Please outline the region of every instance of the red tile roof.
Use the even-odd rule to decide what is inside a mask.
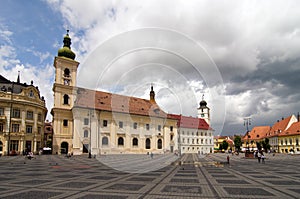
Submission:
[[[270,132],[270,136],[278,135],[281,132],[287,129],[289,123],[293,116],[294,115],[292,115],[288,117],[283,119],[283,120],[278,121],[275,123],[274,124],[271,129]]]
[[[149,100],[121,95],[100,91],[91,90],[82,88],[78,88],[77,93],[76,101],[75,102],[74,107],[88,108],[98,110],[115,112],[132,114],[148,116],[168,118],[168,114],[163,111],[154,101],[154,103]]]
[[[243,137],[243,140],[259,140],[267,136],[268,135],[271,128],[270,126],[255,126],[249,133],[245,133],[247,134]]]
[[[173,114],[169,114],[169,117],[172,118],[177,119],[178,121],[177,126],[179,127],[186,128],[197,129],[212,130],[209,125],[204,119],[200,118],[190,117],[179,115]]]
[[[294,122],[288,129],[280,133],[278,136],[282,136],[293,135],[300,135],[300,122]]]

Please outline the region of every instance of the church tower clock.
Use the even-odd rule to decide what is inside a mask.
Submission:
[[[55,74],[55,80],[53,85],[54,99],[54,105],[51,112],[53,119],[53,153],[58,154],[71,152],[72,145],[73,125],[73,118],[72,109],[73,105],[76,95],[76,82],[77,70],[79,62],[75,61],[75,53],[71,49],[71,39],[69,36],[69,32],[67,29],[67,33],[64,37],[63,42],[64,43],[63,47],[58,50],[58,53],[54,60]]]
[[[211,108],[207,107],[207,103],[204,99],[204,94],[202,97],[202,101],[200,101],[199,105],[201,106],[198,109],[198,118],[202,118],[203,119],[210,125],[210,109]]]

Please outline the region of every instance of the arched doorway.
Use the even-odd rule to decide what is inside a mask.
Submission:
[[[62,142],[61,145],[61,154],[67,154],[68,152],[68,145],[70,145],[66,142]]]
[[[124,146],[124,141],[123,137],[119,137],[118,140],[118,146]]]
[[[158,139],[157,143],[157,147],[158,149],[162,149],[162,140],[160,139]]]
[[[151,142],[149,138],[147,138],[145,142],[146,146],[146,149],[150,149],[151,147]]]
[[[3,144],[1,140],[0,142],[0,157],[2,155],[3,151]]]

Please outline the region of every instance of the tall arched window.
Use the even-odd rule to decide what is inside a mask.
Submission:
[[[102,145],[108,145],[108,138],[107,137],[103,137],[102,140]]]
[[[162,149],[162,140],[160,139],[158,139],[157,144],[158,149]]]
[[[66,93],[63,97],[63,104],[69,104],[69,97]]]
[[[146,149],[150,149],[151,147],[151,142],[149,138],[147,138],[145,142],[146,146]]]
[[[84,133],[84,138],[85,138],[89,137],[89,133],[88,130],[85,130]]]
[[[138,139],[137,138],[133,138],[132,143],[133,146],[138,146]]]
[[[121,137],[119,137],[118,140],[118,145],[120,146],[124,146],[124,139]]]

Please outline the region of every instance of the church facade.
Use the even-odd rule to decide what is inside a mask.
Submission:
[[[64,44],[63,48],[59,49],[54,61],[55,73],[55,81],[53,86],[54,98],[54,106],[51,112],[53,116],[53,154],[71,153],[77,155],[84,153],[89,153],[93,155],[104,154],[138,153],[142,154],[151,153],[161,153],[170,152],[175,153],[179,152],[178,118],[173,115],[165,113],[157,104],[155,100],[155,93],[152,85],[150,89],[149,99],[144,99],[83,88],[76,87],[76,79],[79,62],[75,61],[75,55],[71,50],[71,40],[67,32],[64,38]],[[202,119],[206,125],[207,124],[203,117]],[[203,113],[208,118],[207,114]]]

